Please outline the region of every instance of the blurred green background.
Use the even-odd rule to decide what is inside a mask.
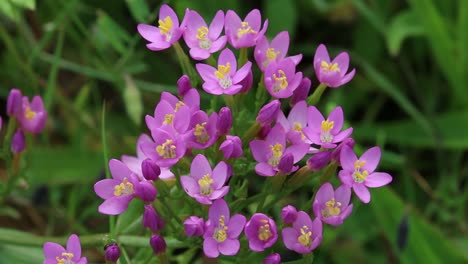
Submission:
[[[389,171],[393,177],[391,187],[373,190],[371,204],[356,206],[352,215],[338,228],[326,227],[323,244],[316,250],[315,263],[468,263],[468,165],[468,15],[468,0],[454,0],[277,0],[251,1],[182,0],[163,2],[173,6],[181,19],[186,7],[194,9],[210,20],[218,9],[233,9],[243,17],[253,8],[258,8],[270,22],[267,34],[270,38],[287,29],[291,37],[290,54],[302,53],[304,57],[299,67],[312,81],[312,89],[317,86],[311,60],[319,43],[326,43],[332,56],[344,50],[350,53],[352,66],[358,70],[354,79],[344,87],[326,91],[319,108],[328,111],[338,104],[343,107],[347,124],[353,126],[358,151],[377,144],[385,149],[379,171]],[[29,148],[25,157],[20,187],[0,208],[0,228],[11,228],[41,235],[61,235],[77,232],[81,235],[107,231],[107,220],[95,211],[101,200],[95,196],[92,186],[103,172],[105,164],[102,153],[101,127],[103,102],[106,110],[106,134],[110,157],[119,157],[123,153],[134,155],[137,135],[146,131],[143,116],[152,113],[161,91],[176,91],[175,83],[182,73],[173,51],[151,52],[144,47],[146,43],[135,30],[138,23],[156,24],[160,1],[142,0],[108,1],[80,0],[1,0],[0,5],[0,113],[5,118],[5,102],[10,89],[17,86],[27,95],[42,94],[50,117],[45,133],[28,141]],[[0,244],[0,263],[39,263],[43,260],[42,248]],[[87,248],[84,253],[94,262],[102,258],[101,250]],[[5,178],[4,164],[0,164],[0,180]],[[208,96],[202,96],[203,103],[208,104]]]

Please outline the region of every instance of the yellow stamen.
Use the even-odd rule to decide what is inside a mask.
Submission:
[[[324,132],[329,132],[332,128],[333,130],[334,125],[334,121],[332,121],[324,120],[323,122],[322,120],[321,126],[321,130]]]
[[[201,26],[203,27],[198,28],[196,37],[198,37],[196,38],[202,41],[207,39],[206,38],[209,32],[208,28],[205,26]]]
[[[302,125],[298,122],[297,122],[292,123],[294,124],[293,130],[298,132],[301,134],[301,138],[303,141],[306,137],[303,131]]]
[[[218,65],[218,69],[219,70],[215,71],[215,75],[218,79],[222,80],[226,78],[226,74],[227,76],[230,72],[230,68],[231,66],[229,62],[225,64],[227,65]]]
[[[227,232],[228,228],[225,224],[225,216],[223,215],[222,214],[219,220],[219,227],[216,228],[214,233],[213,238],[219,242],[222,242],[226,240],[227,238]]]
[[[173,120],[174,116],[173,114],[166,114],[164,118],[163,124],[166,125],[171,125],[173,124]]]
[[[273,74],[273,78],[275,81],[276,82],[273,89],[275,93],[276,92],[279,92],[277,91],[284,90],[288,85],[288,83],[287,78],[283,70],[278,70],[278,77],[275,72],[275,74]]]
[[[266,241],[271,237],[274,235],[271,233],[270,226],[268,223],[263,224],[265,225],[260,226],[258,233],[258,238],[262,241]],[[266,221],[265,219],[264,221]]]
[[[334,198],[332,198],[332,199],[325,203],[326,207],[326,208],[322,210],[322,216],[326,218],[331,216],[335,216],[340,214],[341,211],[340,206],[343,205],[339,202],[336,202]]]
[[[280,53],[279,51],[277,52],[276,53],[274,48],[268,48],[266,54],[266,58],[267,56],[268,61],[272,61],[275,60]]]
[[[337,63],[327,63],[327,62],[322,60],[321,65],[322,70],[326,72],[340,72],[340,68],[339,68]]]
[[[213,183],[213,179],[210,176],[210,174],[206,174],[199,180],[198,181],[198,182],[200,189],[201,194],[205,195],[209,195],[213,192],[213,188],[210,188],[211,184]]]
[[[298,242],[303,245],[303,246],[308,247],[310,246],[312,242],[310,238],[312,236],[312,232],[311,231],[307,231],[309,230],[307,226],[303,226],[300,230],[301,234],[298,238]]]
[[[168,16],[167,16],[163,19],[165,20],[160,20],[158,21],[159,27],[161,34],[165,34],[164,35],[168,34],[171,30],[173,26],[173,22],[171,18]]]
[[[56,258],[57,264],[64,264],[69,263],[73,263],[75,262],[70,262],[74,256],[72,253],[63,252],[61,255],[63,255],[61,256],[66,258],[60,258],[57,256]]]
[[[156,149],[157,153],[162,157],[166,159],[171,158],[175,158],[176,156],[176,147],[177,146],[173,145],[173,140],[168,139],[162,144],[157,146]]]
[[[178,112],[179,111],[181,107],[185,105],[186,104],[182,101],[179,101],[176,105],[175,110],[173,111]]]
[[[117,184],[114,188],[114,195],[117,196],[126,195],[134,193],[133,184],[129,182],[128,181],[126,177],[122,180],[124,181],[118,185]]]
[[[241,28],[239,28],[237,34],[238,38],[240,38],[246,34],[250,33],[255,34],[258,32],[254,30],[250,27],[250,26],[248,22],[242,22]]]
[[[37,113],[31,110],[31,109],[28,105],[25,110],[25,117],[28,119],[32,119],[36,117]]]
[[[196,141],[202,144],[204,144],[211,138],[206,130],[206,128],[207,122],[204,122],[200,124],[196,124],[194,131],[194,136],[196,137]]]
[[[360,160],[356,160],[354,164],[355,169],[358,170],[362,168],[364,165],[365,167],[366,162],[365,160],[361,161]]]
[[[272,151],[272,156],[269,160],[268,162],[271,166],[275,167],[278,165],[281,158],[283,154],[283,145],[277,143],[274,145],[270,145],[271,153]]]

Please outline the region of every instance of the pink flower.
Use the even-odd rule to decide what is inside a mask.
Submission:
[[[201,154],[199,154],[193,159],[190,170],[190,176],[182,176],[180,180],[183,188],[188,195],[202,204],[212,204],[212,201],[223,197],[229,192],[229,186],[224,186],[229,176],[227,164],[222,161],[216,165],[212,171],[210,164],[205,156]]]
[[[355,73],[355,68],[350,73],[346,74],[349,66],[349,57],[348,53],[344,52],[340,53],[334,60],[330,62],[330,58],[326,47],[322,44],[320,44],[317,49],[314,58],[314,67],[317,78],[320,82],[325,84],[330,87],[335,88],[345,84],[349,82],[353,78]]]
[[[282,230],[282,235],[283,241],[286,247],[287,248],[301,254],[308,254],[313,250],[321,243],[322,239],[322,224],[319,218],[315,218],[313,222],[309,215],[303,211],[299,211],[297,217],[296,221],[294,222],[292,227],[287,227]]]
[[[44,243],[43,247],[44,253],[46,258],[43,263],[45,264],[68,263],[83,264],[87,264],[87,257],[81,257],[81,246],[79,237],[75,234],[72,234],[67,241],[66,249],[57,243],[49,242]]]
[[[41,132],[44,128],[46,123],[47,117],[47,113],[44,106],[41,96],[34,96],[30,105],[29,101],[29,97],[23,96],[22,101],[22,107],[18,117],[17,117],[20,124],[25,131],[36,134]]]
[[[200,110],[200,95],[196,88],[192,88],[187,89],[189,90],[183,91],[183,96],[181,97],[182,99],[177,98],[177,97],[170,93],[166,92],[162,92],[161,97],[161,101],[166,101],[171,105],[174,110],[174,112],[176,112],[183,106],[187,106],[190,110],[192,113],[198,110]],[[190,83],[186,84],[181,84],[184,82],[182,78],[182,77],[178,80],[182,82],[181,83],[180,85],[190,85]],[[184,88],[182,89],[186,89],[188,88]]]
[[[313,203],[313,210],[316,217],[321,219],[324,222],[333,226],[337,226],[342,224],[344,220],[349,216],[352,211],[353,205],[349,204],[351,196],[351,188],[345,185],[342,185],[336,189],[336,191],[333,190],[333,186],[327,182],[322,185],[319,189],[316,194],[315,200]]]
[[[189,130],[185,135],[187,144],[190,148],[199,149],[205,149],[209,147],[218,139],[217,128],[218,119],[218,115],[215,111],[209,117],[203,110],[197,110],[192,116],[190,123]]]
[[[154,117],[147,115],[145,119],[148,127],[151,131],[162,127],[169,126],[175,129],[178,134],[182,134],[186,132],[190,121],[191,113],[189,107],[182,102],[178,105],[174,106],[169,102],[165,100],[161,100],[155,108],[154,113]]]
[[[281,219],[287,224],[291,224],[296,221],[297,217],[297,210],[294,206],[290,205],[286,205],[288,206],[283,207],[280,215]]]
[[[185,220],[183,224],[184,224],[184,233],[189,237],[196,236],[200,236],[204,234],[205,230],[205,223],[203,219],[197,216],[191,216]]]
[[[370,203],[370,194],[368,187],[372,188],[381,187],[388,184],[392,181],[392,177],[388,173],[378,172],[374,172],[380,160],[381,154],[380,148],[377,146],[369,149],[358,159],[352,149],[348,146],[344,145],[340,154],[340,161],[343,169],[339,173],[339,177],[343,184],[349,187],[352,187],[355,193],[362,202],[366,203]]]
[[[264,214],[260,213],[255,213],[250,220],[246,223],[245,228],[245,234],[249,242],[249,248],[254,251],[259,252],[263,251],[268,248],[274,245],[278,237],[276,224],[273,219],[270,218]]]
[[[22,106],[22,97],[23,97],[21,92],[19,89],[13,88],[10,92],[8,96],[7,103],[7,114],[10,116],[14,116],[18,118],[21,112]]]
[[[255,48],[254,55],[256,62],[263,73],[270,62],[278,62],[285,59],[289,46],[289,33],[286,31],[281,31],[271,42],[271,44],[268,43],[268,39],[264,36],[260,38]],[[289,57],[288,58],[292,59],[295,65],[298,65],[302,58],[302,54],[297,55]]]
[[[222,151],[225,159],[236,158],[238,158],[243,155],[242,143],[240,138],[237,136],[226,135],[226,139],[220,146],[219,150]]]
[[[261,27],[261,15],[259,9],[254,9],[247,15],[244,21],[241,21],[240,17],[232,10],[228,10],[226,14],[225,21],[225,31],[228,41],[230,45],[237,49],[241,48],[245,48],[255,46],[260,38],[264,35],[266,30],[268,26],[268,20],[265,21],[262,30]]]
[[[237,254],[240,248],[240,244],[238,237],[243,230],[246,222],[246,218],[243,215],[237,214],[230,217],[230,212],[227,204],[223,199],[219,199],[214,201],[208,212],[208,216],[209,220],[207,222],[206,230],[204,234],[204,238],[203,249],[206,256],[210,258],[217,258],[220,253],[224,255],[232,256]]]
[[[303,143],[311,144],[312,143],[305,135],[303,129],[307,128],[308,124],[308,107],[306,101],[300,101],[290,111],[287,120],[283,112],[280,111],[277,120],[285,129],[287,133],[287,138],[290,142],[294,144]]]
[[[226,43],[226,36],[219,37],[224,27],[224,15],[223,11],[219,10],[208,28],[204,20],[196,11],[190,10],[187,15],[186,23],[187,27],[184,33],[184,39],[187,45],[190,49],[190,54],[193,59],[198,60],[205,60],[212,54],[222,49]]]
[[[277,119],[278,116],[280,111],[281,105],[280,100],[276,99],[263,106],[259,111],[259,112],[255,120],[263,125],[268,125],[272,122]]]
[[[236,94],[243,88],[240,82],[247,76],[251,69],[251,62],[246,63],[237,71],[237,62],[234,53],[228,49],[224,49],[219,56],[217,69],[207,64],[197,63],[196,68],[204,82],[202,88],[208,93],[216,95],[227,94],[231,95]]]
[[[282,60],[278,63],[274,62],[269,63],[265,70],[264,78],[265,86],[270,95],[275,98],[287,98],[293,95],[294,90],[298,87],[302,80],[302,72],[296,72],[296,67],[293,60],[291,58]]]
[[[13,154],[21,153],[26,147],[26,141],[24,133],[21,129],[17,129],[13,135],[11,142],[11,150]]]
[[[158,27],[153,26],[145,24],[140,24],[137,26],[137,30],[143,38],[150,42],[150,43],[146,45],[148,49],[155,51],[163,50],[170,47],[179,40],[183,33],[184,27],[184,21],[179,28],[179,21],[177,16],[173,9],[172,9],[167,5],[165,4],[161,6],[159,14]],[[186,13],[189,11],[187,9]]]
[[[332,148],[336,147],[336,143],[338,143],[342,141],[350,136],[353,130],[351,127],[341,132],[343,125],[343,112],[341,107],[336,107],[330,114],[326,120],[325,120],[323,116],[318,110],[315,106],[310,106],[308,116],[308,123],[309,127],[304,130],[305,135],[315,144],[319,145],[325,148]]]
[[[158,231],[163,228],[164,228],[165,224],[164,219],[160,218],[156,211],[151,204],[145,204],[144,206],[144,210],[142,222],[143,226],[149,229],[154,233]]]
[[[183,138],[177,135],[175,131],[172,127],[166,127],[165,129],[159,128],[152,131],[154,142],[143,142],[140,146],[144,154],[148,157],[155,161],[157,165],[161,167],[168,168],[172,166],[178,162],[184,155],[186,150],[186,146]]]
[[[304,77],[301,82],[299,86],[294,91],[292,96],[290,100],[290,105],[293,106],[297,103],[303,100],[306,100],[310,91],[311,85],[311,81],[308,77]]]

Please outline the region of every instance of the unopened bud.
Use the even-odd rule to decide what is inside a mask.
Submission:
[[[163,237],[162,237],[159,235],[155,234],[151,236],[150,240],[150,244],[155,254],[157,254],[164,253],[166,249],[166,243]]]
[[[11,145],[11,151],[15,154],[22,152],[25,148],[26,147],[25,136],[23,132],[23,131],[18,129],[14,134],[12,138]]]
[[[161,172],[161,170],[159,166],[151,159],[146,159],[142,162],[141,167],[143,176],[146,180],[150,180],[154,181],[158,179]]]
[[[184,231],[186,235],[186,236],[190,237],[195,236],[200,236],[204,234],[204,226],[205,224],[203,218],[202,218],[195,216],[190,216],[189,218],[184,221]]]
[[[187,92],[188,91],[192,88],[190,82],[190,78],[186,75],[184,75],[180,77],[177,82],[178,92],[179,96],[184,96]]]
[[[109,262],[117,262],[120,256],[120,251],[119,246],[115,243],[111,243],[113,244],[106,245],[105,248],[105,260]]]
[[[281,105],[280,101],[277,99],[267,104],[261,108],[256,119],[256,121],[262,124],[269,124],[273,121],[277,119],[278,114],[280,110]]]
[[[231,128],[232,126],[232,116],[231,109],[228,107],[224,107],[220,109],[218,116],[217,129],[219,134],[227,134]]]
[[[291,224],[296,220],[297,216],[297,210],[294,206],[290,205],[288,205],[284,207],[281,212],[281,217],[286,224]]]
[[[137,184],[135,189],[135,193],[139,198],[145,202],[152,202],[156,198],[157,192],[156,188],[155,188],[151,182],[142,181]]]

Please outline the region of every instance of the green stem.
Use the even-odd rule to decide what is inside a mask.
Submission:
[[[177,42],[173,44],[173,46],[175,50],[180,64],[182,68],[184,74],[187,74],[190,78],[192,87],[196,87],[198,80],[198,76],[190,62],[190,60],[178,42]]]
[[[240,51],[238,62],[238,63],[237,67],[239,68],[243,66],[248,60],[248,48],[241,48]]]
[[[327,85],[323,83],[320,83],[318,87],[316,88],[314,92],[307,100],[308,105],[315,105],[319,102],[321,97],[323,93],[327,87]]]
[[[169,262],[166,254],[164,253],[160,253],[159,255],[158,253],[158,258],[159,262],[157,263],[164,264],[168,264]]]
[[[105,122],[106,122],[105,107],[106,105],[104,100],[104,102],[102,108],[102,116],[101,137],[103,148],[104,167],[105,169],[106,174],[106,178],[111,178],[111,176],[108,165],[108,159],[109,161],[108,154],[108,148],[107,146]],[[115,238],[115,224],[116,220],[115,216],[109,216],[109,231],[111,238]]]
[[[330,179],[334,174],[337,168],[337,165],[333,163],[332,163],[328,165],[319,180],[319,185],[321,185],[326,182],[330,180]]]
[[[213,56],[210,56],[207,60],[206,58],[206,62],[210,65],[216,68],[217,68],[217,63]]]
[[[264,75],[262,74],[257,88],[256,95],[255,111],[257,114],[259,110],[262,106],[264,102],[266,95],[266,90],[264,82]]]
[[[10,117],[7,127],[7,130],[3,144],[2,155],[5,161],[7,169],[7,181],[1,193],[0,200],[0,205],[8,195],[14,185],[15,179],[15,175],[13,172],[13,157],[11,151],[11,144],[12,138],[16,129],[17,123],[16,118]]]

